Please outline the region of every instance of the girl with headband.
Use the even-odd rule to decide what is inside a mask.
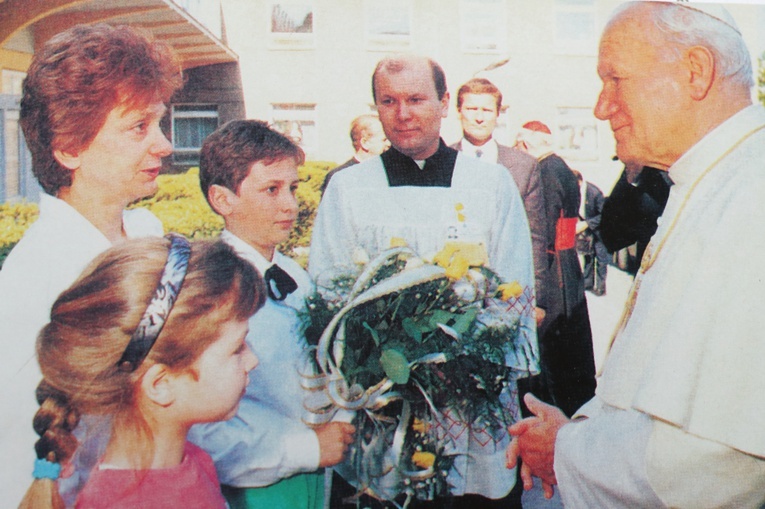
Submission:
[[[36,347],[43,378],[36,391],[40,407],[34,419],[34,429],[40,437],[35,446],[37,457],[34,470],[35,479],[20,507],[26,509],[65,507],[55,479],[65,476],[78,443],[72,433],[81,415],[108,416],[112,434],[104,452],[77,499],[76,507],[98,508],[173,507],[225,508],[213,462],[205,452],[185,440],[188,429],[194,424],[231,418],[235,414],[248,379],[247,373],[257,365],[257,359],[244,341],[250,316],[265,303],[265,288],[256,270],[221,242],[197,242],[191,245],[182,236],[175,236],[128,241],[101,254],[74,284],[57,299],[52,308],[50,322],[42,329]]]

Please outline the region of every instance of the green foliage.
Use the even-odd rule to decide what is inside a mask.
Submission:
[[[39,212],[37,204],[22,202],[14,204],[0,204],[0,267],[11,250],[21,238],[28,227],[37,219]]]
[[[309,248],[311,234],[314,220],[321,197],[321,187],[328,170],[336,165],[330,162],[307,162],[299,168],[298,174],[300,182],[297,192],[297,196],[300,208],[297,221],[287,241],[280,246],[280,250],[296,259],[303,266],[307,266],[307,251],[299,248]]]
[[[130,208],[142,207],[148,209],[162,221],[165,231],[179,233],[191,239],[209,238],[217,236],[223,228],[223,221],[221,217],[214,213],[207,203],[202,193],[199,185],[198,168],[192,168],[186,174],[172,175],[162,175],[158,177],[159,190],[154,196],[141,200],[134,204]]]
[[[129,208],[143,207],[149,210],[162,221],[165,231],[176,232],[193,239],[216,237],[223,230],[223,219],[211,210],[202,193],[199,185],[198,168],[192,168],[186,174],[170,175],[161,175],[157,178],[159,189],[155,195],[132,204]],[[305,267],[307,261],[307,251],[294,248],[307,248],[310,243],[310,237],[314,219],[321,196],[320,189],[327,171],[335,163],[323,162],[307,162],[298,169],[300,182],[297,193],[300,208],[297,222],[289,238],[280,248],[284,253],[294,257]],[[0,266],[7,255],[38,215],[38,205],[24,202],[15,204],[0,204]]]
[[[510,380],[519,374],[507,365],[507,356],[526,357],[526,367],[536,362],[527,356],[524,337],[520,334],[518,316],[501,298],[501,279],[487,268],[474,268],[459,280],[449,279],[447,271],[419,259],[411,250],[399,248],[385,251],[365,266],[359,276],[342,272],[327,281],[319,281],[316,293],[308,297],[306,339],[317,348],[317,365],[331,382],[327,386],[329,399],[341,409],[362,400],[354,421],[357,428],[356,440],[349,454],[351,468],[343,473],[382,500],[399,500],[406,493],[423,500],[446,494],[449,488],[445,477],[455,458],[445,453],[450,438],[436,432],[448,427],[443,416],[447,413],[493,437],[500,437],[512,421],[500,398]],[[404,446],[398,451],[386,446],[399,440]],[[339,379],[341,388],[335,393],[332,384]],[[378,471],[381,465],[388,465],[388,471]]]

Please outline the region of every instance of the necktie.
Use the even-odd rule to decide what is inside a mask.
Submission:
[[[477,158],[480,159],[483,153],[483,151],[479,149],[475,152]]]
[[[291,293],[297,289],[297,284],[293,278],[285,271],[275,264],[265,271],[264,277],[266,284],[269,297],[274,300],[278,301],[282,301]]]

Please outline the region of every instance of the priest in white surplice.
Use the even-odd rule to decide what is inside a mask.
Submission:
[[[566,508],[611,507],[760,508],[765,502],[765,378],[762,374],[765,286],[762,268],[765,179],[765,109],[751,102],[752,71],[749,54],[733,18],[721,7],[696,4],[637,2],[621,7],[609,21],[600,43],[598,70],[603,86],[594,115],[611,123],[620,160],[667,170],[674,184],[660,224],[647,249],[598,384],[595,398],[581,408],[570,423],[553,407],[531,401],[538,416],[517,424],[510,430],[518,437],[509,451],[510,464],[519,450],[525,467],[551,485],[557,481]]]
[[[314,227],[310,253],[309,271],[319,284],[340,267],[353,265],[353,253],[362,247],[371,258],[390,247],[393,239],[402,239],[421,256],[428,257],[440,251],[449,240],[483,243],[487,249],[489,264],[506,282],[517,281],[525,290],[513,304],[521,319],[521,330],[536,352],[536,333],[534,317],[534,280],[529,230],[523,204],[516,186],[504,167],[479,161],[446,146],[440,138],[441,119],[447,115],[449,103],[443,72],[438,64],[423,57],[401,56],[381,60],[373,77],[374,98],[385,133],[392,146],[387,152],[337,174],[330,182],[320,206]],[[497,442],[484,432],[467,429],[470,423],[458,423],[451,431],[459,450],[449,480],[454,495],[459,496],[449,507],[508,507],[520,507],[498,499],[506,498],[515,484],[516,472],[504,470],[504,444],[510,443],[507,434]],[[506,394],[514,399],[511,412],[518,412],[514,381]],[[533,372],[539,369],[534,359],[528,368]]]

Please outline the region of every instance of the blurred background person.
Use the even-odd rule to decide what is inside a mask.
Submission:
[[[604,202],[601,214],[600,229],[600,237],[609,253],[614,253],[635,244],[634,258],[630,254],[626,267],[628,272],[635,274],[650,239],[657,229],[658,225],[657,220],[662,214],[668,198],[672,182],[668,172],[649,167],[643,167],[638,164],[625,164],[625,169]]]
[[[366,160],[374,156],[379,155],[389,148],[390,144],[386,137],[379,119],[377,115],[371,114],[365,114],[357,117],[351,122],[350,136],[355,153],[352,158],[335,168],[329,171],[326,176],[321,188],[322,196],[331,178],[338,172]]]
[[[591,291],[595,296],[603,296],[606,292],[606,281],[608,264],[610,256],[601,238],[600,232],[601,216],[605,199],[601,190],[593,184],[584,180],[580,171],[572,170],[578,181],[580,193],[579,221],[576,227],[577,235],[584,240],[580,244],[588,247],[581,253],[584,261],[583,268],[585,290]]]
[[[538,121],[531,121],[524,124],[519,134],[516,145],[537,158],[546,208],[547,241],[546,250],[548,284],[543,287],[548,293],[546,297],[547,313],[538,331],[541,363],[541,375],[519,383],[521,393],[532,392],[544,401],[554,402],[569,416],[595,394],[595,369],[591,329],[581,268],[575,247],[575,229],[578,218],[580,196],[576,178],[565,161],[553,152],[551,131],[547,125]]]
[[[538,326],[545,315],[547,292],[547,286],[546,221],[545,207],[540,175],[535,158],[516,148],[499,144],[493,137],[502,104],[502,93],[492,82],[484,78],[473,78],[460,87],[457,94],[457,109],[463,132],[463,138],[451,147],[483,161],[501,164],[508,169],[520,193],[528,219],[534,263],[536,298],[536,317]]]

